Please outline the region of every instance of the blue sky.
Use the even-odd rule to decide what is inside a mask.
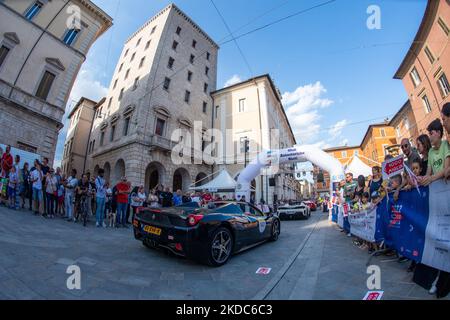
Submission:
[[[402,61],[419,27],[426,5],[426,0],[338,0],[330,4],[297,16],[248,35],[237,40],[251,67],[250,71],[233,42],[221,45],[218,66],[218,88],[239,79],[244,80],[255,75],[269,73],[283,94],[285,107],[296,135],[298,143],[315,144],[322,147],[359,144],[369,124],[383,119],[396,113],[406,100],[407,96],[401,81],[392,77]],[[77,101],[82,95],[92,99],[98,99],[105,95],[124,42],[132,33],[171,1],[159,0],[92,0],[114,18],[114,26],[94,44],[73,88],[71,99]],[[238,35],[291,14],[327,1],[324,0],[214,0],[230,28],[234,31],[247,24]],[[219,44],[228,36],[227,30],[213,6],[209,0],[178,0],[176,4]],[[366,12],[369,5],[377,5],[381,10],[381,30],[369,30],[365,24],[370,15]],[[66,128],[61,133],[57,149],[56,164],[60,161]],[[76,103],[69,101],[67,111]]]

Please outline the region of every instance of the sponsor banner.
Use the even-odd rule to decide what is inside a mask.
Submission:
[[[417,190],[400,192],[398,199],[395,203],[391,197],[387,197],[380,203],[376,209],[349,214],[348,219],[350,226],[350,232],[354,235],[369,242],[379,242],[384,239],[386,246],[394,249],[401,255],[407,258],[450,273],[450,184],[446,184],[441,180],[433,183],[428,187],[421,187]],[[345,216],[344,218],[344,230],[345,228]]]
[[[425,232],[429,217],[429,187],[419,189],[420,195],[415,191],[404,192],[400,192],[398,201],[394,202],[392,196],[383,200],[378,209],[381,211],[381,217],[385,242],[388,246],[396,249],[399,254],[417,262],[421,262],[425,241]]]
[[[383,179],[387,179],[394,176],[402,173],[404,169],[404,161],[403,155],[399,156],[389,160],[382,163],[382,171]]]
[[[371,242],[376,242],[380,241],[379,232],[377,232],[377,208],[374,208],[370,210],[364,210],[360,212],[353,213],[349,213],[348,217],[348,221],[350,225],[350,230],[351,234],[356,236],[364,240]]]
[[[338,212],[339,207],[337,205],[333,205],[331,211],[332,209],[331,221],[337,223],[338,221]]]
[[[343,230],[344,226],[344,211],[342,206],[339,206],[338,209],[338,214],[337,223]]]
[[[425,244],[422,257],[422,263],[450,273],[450,184],[446,184],[441,180],[430,185],[429,192],[429,212],[430,212],[425,232]]]

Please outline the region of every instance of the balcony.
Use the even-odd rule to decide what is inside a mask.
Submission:
[[[177,145],[177,143],[171,140],[161,136],[157,135],[152,135],[150,139],[150,145],[152,150],[156,150],[154,149],[171,152],[173,148]]]
[[[150,149],[151,151],[155,150],[159,150],[168,153],[166,154],[170,154],[175,147],[180,143],[178,142],[172,141],[172,140],[155,134],[151,136],[150,141]],[[194,159],[203,159],[203,152],[200,150],[191,147],[189,152],[191,157]]]
[[[6,99],[11,101],[17,105],[22,107],[30,111],[46,117],[58,123],[58,127],[62,127],[61,121],[65,111],[61,108],[49,103],[46,101],[36,97],[0,79],[0,95]]]

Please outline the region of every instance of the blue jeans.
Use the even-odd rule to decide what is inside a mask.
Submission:
[[[103,223],[104,216],[105,210],[105,198],[97,197],[96,198],[96,222],[101,226]]]
[[[54,201],[54,195],[49,193],[46,193],[46,205],[47,215],[53,215],[55,214]]]
[[[72,193],[66,193],[65,198],[65,207],[66,215],[68,219],[72,219],[73,217],[73,197],[74,197]]]
[[[120,224],[126,225],[127,204],[128,205],[129,204],[125,203],[118,203],[117,206],[117,223]]]

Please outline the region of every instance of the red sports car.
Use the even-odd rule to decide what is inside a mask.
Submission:
[[[310,207],[311,211],[315,211],[317,210],[317,206],[315,202],[311,201],[307,200],[309,201],[303,201],[304,203]]]

